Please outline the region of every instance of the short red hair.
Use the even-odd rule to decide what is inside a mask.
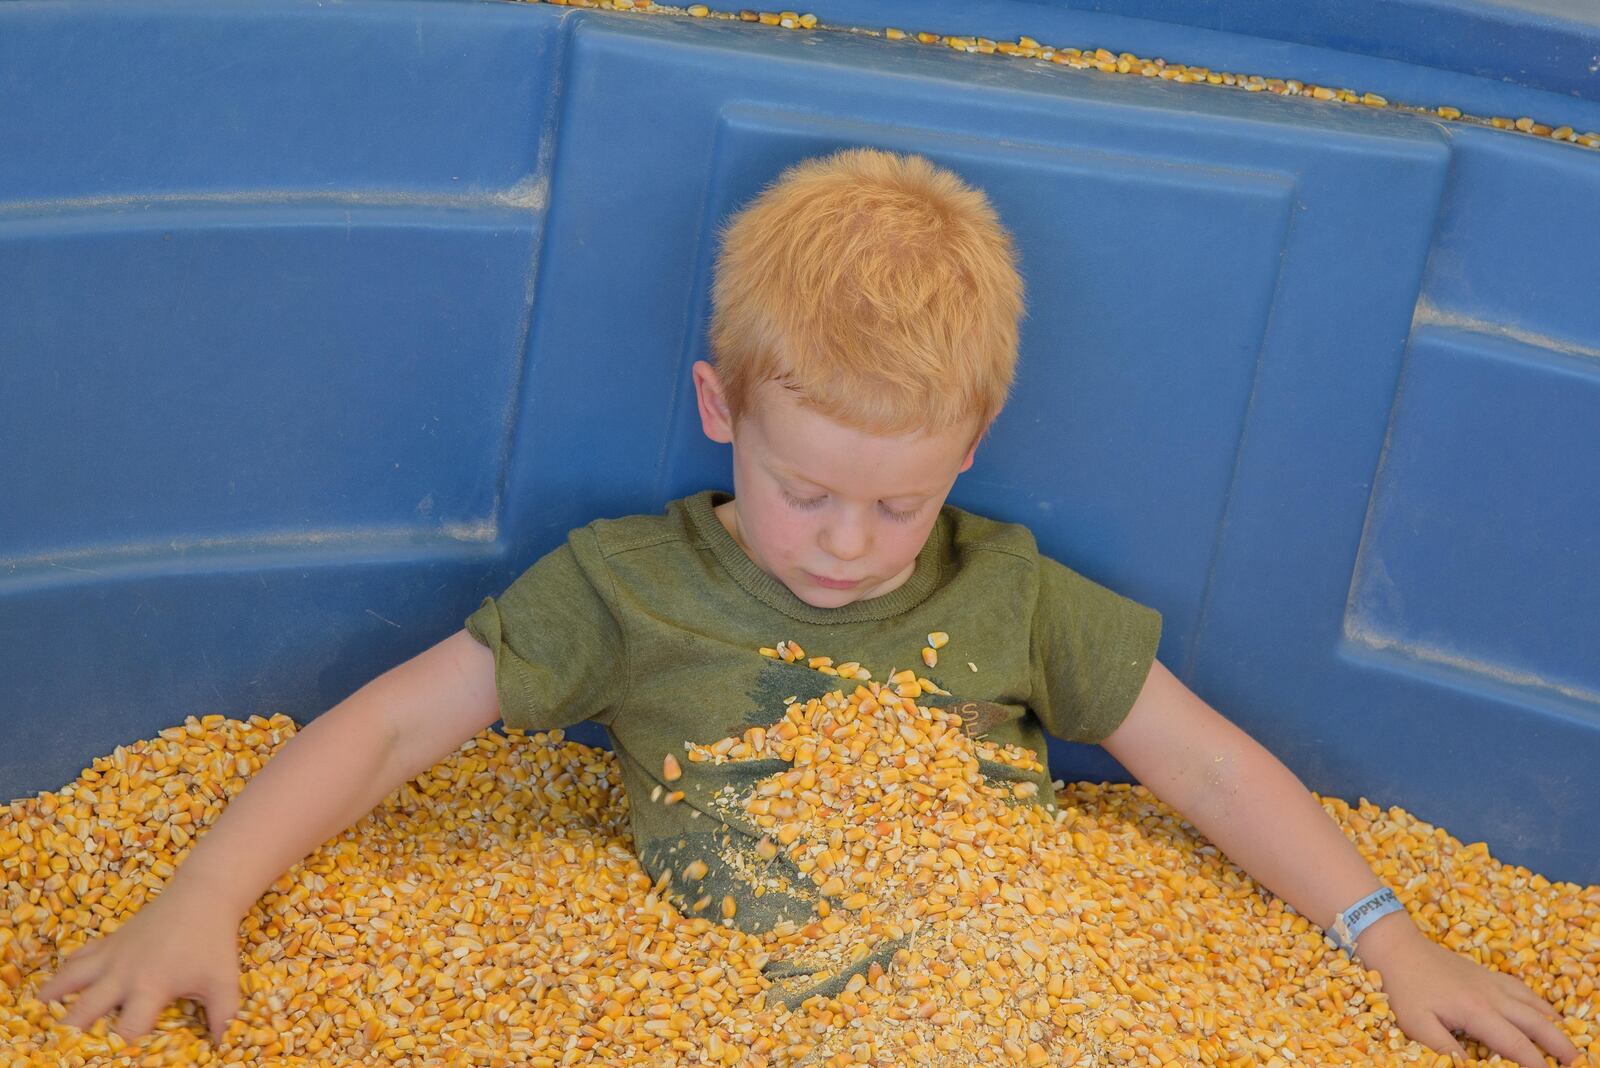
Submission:
[[[724,225],[715,269],[709,350],[734,419],[751,403],[759,383],[774,379],[795,390],[803,402],[844,425],[873,433],[904,434],[971,421],[985,429],[1003,407],[1013,379],[1024,300],[1014,241],[983,193],[922,157],[856,147],[793,165]]]

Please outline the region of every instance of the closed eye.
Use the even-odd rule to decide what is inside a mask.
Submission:
[[[827,501],[826,494],[810,498],[799,498],[783,489],[782,494],[787,504],[799,510],[812,510],[819,507]],[[894,522],[907,523],[914,521],[921,510],[921,506],[907,511],[898,511],[879,501],[879,506],[887,518]]]
[[[885,514],[891,521],[903,523],[908,523],[914,520],[920,511],[920,507],[909,511],[901,512],[880,504]]]
[[[798,498],[783,490],[783,497],[790,506],[803,510],[809,510],[820,506],[826,499],[825,495],[813,498]]]

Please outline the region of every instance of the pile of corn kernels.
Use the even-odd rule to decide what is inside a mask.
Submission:
[[[204,1036],[195,1006],[181,1001],[163,1013],[152,1036],[126,1045],[104,1019],[84,1033],[58,1023],[66,1010],[30,996],[70,950],[116,927],[165,884],[195,837],[295,729],[287,718],[195,719],[98,760],[72,784],[0,811],[0,1029],[11,1066],[392,1064],[400,1066],[735,1065],[1226,1065],[1451,1064],[1399,1032],[1374,975],[1330,947],[1315,927],[1263,891],[1140,787],[1076,784],[1058,792],[1056,813],[1029,802],[1027,787],[984,777],[978,758],[1028,768],[1034,755],[970,739],[954,713],[916,703],[915,681],[892,676],[787,708],[731,746],[685,746],[688,761],[779,758],[792,763],[744,796],[723,798],[768,832],[763,855],[781,852],[827,895],[816,922],[750,936],[719,920],[684,916],[633,859],[621,781],[611,755],[551,735],[481,734],[279,879],[241,924],[245,1002],[219,1045]],[[1594,992],[1600,959],[1600,888],[1549,882],[1394,809],[1323,802],[1428,934],[1484,963],[1520,977],[1563,1012],[1565,1030],[1591,1058],[1600,1054]],[[820,972],[867,961],[838,996],[783,1010],[763,969],[773,961],[816,961]]]

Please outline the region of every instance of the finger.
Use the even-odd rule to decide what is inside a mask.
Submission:
[[[1460,1026],[1493,1051],[1525,1068],[1545,1068],[1544,1056],[1522,1030],[1499,1011],[1498,1007],[1489,1007],[1477,1013],[1472,1019],[1462,1021]]]
[[[1506,993],[1517,1000],[1539,1011],[1549,1019],[1559,1019],[1559,1013],[1542,997],[1525,983],[1514,976],[1500,972],[1490,972],[1494,979]]]
[[[121,1003],[122,993],[120,986],[108,977],[102,975],[81,992],[70,1009],[62,1019],[63,1024],[86,1029]]]
[[[151,1031],[161,1009],[173,999],[151,989],[138,989],[126,999],[119,1014],[115,1030],[125,1041],[132,1042]]]
[[[1505,1005],[1505,1016],[1544,1050],[1563,1063],[1569,1063],[1579,1055],[1579,1050],[1555,1022],[1539,1013],[1535,1008],[1516,1002]]]
[[[220,1043],[229,1022],[236,1016],[240,1004],[239,981],[235,974],[213,980],[201,995],[208,1028],[214,1041]]]
[[[1406,1031],[1409,1037],[1426,1045],[1436,1052],[1453,1054],[1463,1057],[1467,1056],[1465,1050],[1443,1023],[1431,1014],[1424,1021],[1417,1024],[1414,1030]]]
[[[97,954],[91,953],[91,946],[70,956],[52,977],[40,987],[36,995],[40,1001],[58,1001],[65,995],[82,989],[100,974],[100,965]]]

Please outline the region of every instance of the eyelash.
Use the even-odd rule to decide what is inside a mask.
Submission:
[[[796,498],[784,490],[783,495],[787,503],[791,506],[801,510],[812,510],[822,505],[825,501],[826,497],[819,497],[807,499]],[[900,523],[909,523],[915,519],[920,509],[915,509],[905,512],[898,512],[884,506],[883,509],[886,516],[892,521]]]
[[[914,520],[921,508],[905,512],[898,512],[884,506],[884,511],[887,517],[892,521],[900,523],[908,523]]]
[[[806,499],[797,498],[785,491],[784,490],[783,495],[787,503],[793,507],[803,510],[809,510],[818,507],[824,502],[825,498],[821,497]]]

